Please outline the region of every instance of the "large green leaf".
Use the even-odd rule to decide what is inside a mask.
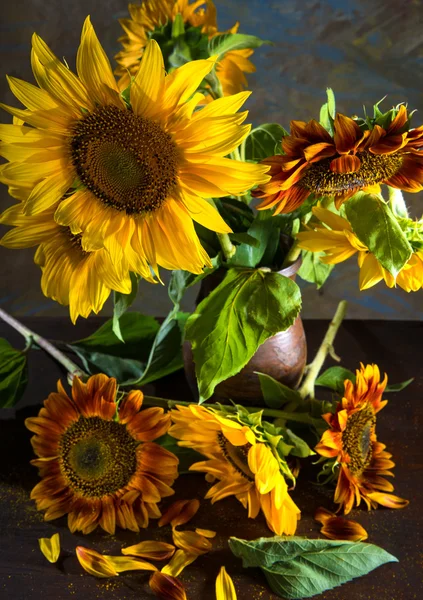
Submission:
[[[235,255],[228,261],[229,265],[244,267],[255,267],[259,265],[263,258],[269,245],[273,248],[277,247],[280,236],[277,220],[274,219],[270,211],[259,211],[256,215],[252,223],[247,232],[247,234],[256,240],[258,244],[242,243],[237,247]]]
[[[324,255],[324,252],[311,252],[303,249],[302,254],[302,264],[297,274],[305,281],[316,284],[318,290],[321,288],[329,276],[334,267],[334,265],[321,262],[320,257]]]
[[[272,42],[263,40],[255,36],[237,33],[235,34],[228,33],[215,36],[209,40],[209,51],[210,55],[217,55],[219,58],[226,53],[230,51],[238,50],[247,48],[252,49],[260,47],[265,44],[272,44]]]
[[[27,360],[26,355],[20,351],[15,349],[4,339],[0,337],[0,408],[5,408],[12,407],[21,397],[25,389],[27,382]]]
[[[115,291],[113,295],[114,297],[114,307],[112,325],[112,329],[117,338],[124,343],[124,341],[120,327],[120,319],[122,316],[131,305],[136,297],[138,289],[138,279],[136,274],[130,273],[132,287],[130,294],[124,294]]]
[[[273,409],[279,409],[283,406],[289,403],[300,404],[303,402],[300,394],[296,391],[277,381],[269,375],[262,373],[257,373],[260,383],[261,391],[263,395],[263,398],[267,406]]]
[[[201,402],[210,397],[218,383],[239,372],[254,354],[259,346],[268,338],[292,325],[301,308],[301,296],[298,286],[291,280],[277,273],[258,270],[246,270],[230,269],[221,284],[206,298],[200,303],[195,312],[189,317],[186,327],[186,336],[192,345]]]
[[[345,212],[354,232],[387,271],[395,278],[410,258],[413,251],[405,235],[388,205],[377,195],[359,192],[345,203]]]
[[[261,538],[249,541],[230,537],[229,546],[234,555],[242,559],[244,568],[257,567],[261,568],[273,592],[284,599],[299,599],[312,597],[363,575],[388,562],[397,562],[396,558],[378,546],[360,542],[339,541],[296,537],[276,536],[272,538]]]
[[[281,139],[289,133],[280,125],[276,123],[266,123],[254,128],[246,139],[243,145],[244,149],[244,159],[258,162],[264,159],[281,153]]]

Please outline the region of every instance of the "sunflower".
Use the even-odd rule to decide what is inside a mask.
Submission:
[[[90,377],[85,384],[75,376],[72,387],[72,398],[69,398],[59,380],[56,393],[50,394],[38,416],[26,419],[25,426],[35,434],[30,441],[38,458],[31,463],[39,469],[42,480],[32,491],[31,496],[36,502],[38,510],[45,511],[45,520],[52,520],[67,514],[69,529],[73,532],[79,530],[87,534],[99,526],[110,534],[114,534],[116,525],[135,531],[148,526],[149,518],[158,518],[162,515],[157,505],[161,498],[174,494],[172,486],[177,476],[178,460],[175,455],[156,444],[154,440],[166,433],[171,418],[159,407],[140,410],[144,395],[139,391],[131,391],[118,403],[116,396],[116,380],[101,374]]]
[[[337,264],[344,261],[358,253],[358,264],[360,268],[359,283],[360,290],[365,290],[384,280],[387,286],[392,288],[397,284],[407,292],[420,290],[423,285],[423,251],[415,251],[398,275],[396,279],[379,263],[377,259],[357,237],[353,232],[350,223],[342,217],[327,209],[317,206],[312,209],[313,214],[322,222],[315,224],[306,231],[298,233],[296,237],[299,241],[299,247],[312,252],[322,252],[326,254],[320,258],[321,262],[329,264]]]
[[[324,127],[314,120],[307,122],[291,121],[290,134],[282,139],[282,155],[274,156],[262,161],[270,166],[271,181],[254,191],[253,196],[264,200],[257,208],[262,209],[276,207],[275,214],[291,212],[299,207],[310,194],[334,197],[337,208],[359,190],[375,193],[380,192],[380,183],[409,192],[417,192],[423,189],[423,155],[419,151],[423,143],[423,126],[407,131],[410,117],[405,107],[401,105],[391,123],[384,128],[376,123],[370,130],[366,121],[361,128],[356,121],[340,113],[334,119],[334,136],[330,135]]]
[[[168,433],[179,440],[179,446],[192,448],[203,455],[208,459],[191,465],[190,470],[205,472],[207,482],[217,481],[205,495],[212,503],[234,494],[248,512],[249,518],[255,518],[261,509],[271,530],[280,535],[285,534],[290,535],[294,534],[301,513],[289,495],[286,481],[281,472],[280,461],[268,444],[261,442],[251,428],[238,422],[227,415],[223,416],[211,409],[194,405],[187,407],[179,406],[170,412],[173,423]]]
[[[129,84],[132,76],[136,76],[144,49],[151,37],[157,35],[157,39],[161,41],[162,29],[166,24],[172,24],[177,15],[181,15],[183,21],[186,26],[197,29],[199,37],[204,36],[205,42],[218,34],[216,8],[212,0],[199,0],[192,2],[188,0],[144,0],[141,5],[129,4],[130,18],[119,20],[125,33],[119,40],[124,48],[114,57],[119,65],[115,72],[119,77],[119,87],[124,90]],[[228,51],[219,61],[216,66],[216,74],[221,86],[224,96],[235,94],[244,90],[248,86],[245,73],[255,73],[255,68],[249,59],[255,50],[248,48]],[[225,33],[237,33],[239,26],[239,21]],[[173,48],[172,41],[165,38],[164,44],[170,55],[169,45]],[[196,47],[203,48],[200,42],[196,39]],[[209,101],[212,98],[208,95],[205,100]],[[171,25],[168,32],[171,38]]]
[[[322,456],[332,460],[332,470],[337,469],[338,477],[334,500],[347,515],[355,505],[359,505],[363,500],[369,510],[380,505],[395,508],[401,508],[407,505],[407,501],[390,494],[394,488],[383,476],[394,477],[390,469],[395,466],[391,459],[392,455],[385,451],[386,446],[376,440],[376,415],[388,402],[381,399],[387,383],[387,376],[381,381],[378,365],[362,365],[356,372],[356,383],[346,379],[344,386],[344,395],[337,407],[335,413],[328,413],[322,416],[329,425],[315,449]]]
[[[267,167],[234,161],[224,157],[235,149],[248,134],[251,126],[242,124],[248,113],[235,114],[248,97],[248,92],[214,101],[201,110],[193,112],[203,95],[194,93],[204,76],[212,70],[215,59],[193,61],[165,76],[162,52],[155,41],[148,43],[141,66],[125,98],[120,94],[108,60],[88,19],[84,25],[77,57],[78,78],[56,57],[38,36],[33,37],[32,66],[39,87],[11,77],[9,81],[12,91],[28,110],[1,106],[30,126],[0,125],[1,152],[10,162],[0,167],[0,180],[13,188],[30,191],[23,205],[24,214],[35,215],[55,206],[55,220],[76,235],[81,234],[82,249],[88,252],[105,247],[117,268],[125,258],[131,270],[146,278],[152,277],[150,267],[157,272],[157,265],[199,273],[211,262],[196,233],[193,220],[219,233],[231,231],[218,213],[204,198],[241,194],[256,184],[267,180]]]
[[[54,208],[32,216],[24,216],[22,204],[17,204],[7,209],[0,218],[0,223],[16,226],[0,239],[0,244],[8,248],[25,248],[38,246],[34,260],[42,269],[41,288],[45,296],[49,297],[65,306],[69,306],[71,320],[74,324],[79,315],[86,319],[91,312],[98,313],[113,290],[126,294],[131,293],[131,282],[125,259],[117,269],[111,259],[108,251],[103,248],[91,251],[83,251],[81,244],[81,234],[73,234],[69,227],[61,226],[54,221]]]

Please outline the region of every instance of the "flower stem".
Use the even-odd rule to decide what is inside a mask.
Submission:
[[[263,416],[271,417],[303,423],[311,425],[321,425],[321,420],[313,418],[313,417],[306,413],[301,413],[289,412],[276,409],[271,409],[260,407],[242,407],[251,413],[262,412]],[[191,402],[173,400],[151,396],[144,396],[143,400],[143,404],[153,406],[158,406],[167,409],[175,408],[177,405],[188,406],[193,405],[198,406],[197,403]],[[235,406],[229,405],[224,405],[224,411],[236,413],[237,409]],[[205,407],[219,410],[223,407],[219,404],[206,404]]]
[[[86,373],[83,371],[64,354],[46,339],[32,331],[2,309],[0,307],[0,318],[7,323],[25,338],[27,345],[26,352],[30,347],[34,343],[41,348],[60,364],[68,371],[69,379],[70,381],[76,376],[84,378],[87,377]]]
[[[298,241],[295,239],[283,262],[283,267],[287,267],[292,264],[297,260],[301,253],[301,249],[298,244]]]
[[[236,250],[236,248],[232,243],[230,239],[228,234],[217,234],[222,250],[226,260],[229,260],[235,254]]]
[[[333,352],[333,342],[340,326],[345,316],[347,309],[347,302],[343,299],[338,305],[336,312],[330,324],[320,347],[313,361],[308,367],[307,374],[303,382],[298,391],[302,398],[304,399],[308,397],[313,399],[315,396],[314,394],[315,382],[323,365],[326,358],[327,354]]]

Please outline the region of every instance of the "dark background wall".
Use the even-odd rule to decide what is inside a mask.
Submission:
[[[215,0],[218,10],[220,30],[228,29],[236,20],[241,21],[241,30],[275,42],[275,46],[259,48],[254,59],[258,71],[249,80],[253,94],[248,103],[252,124],[276,121],[288,127],[290,119],[308,119],[317,116],[327,85],[335,90],[339,109],[347,114],[360,113],[364,104],[369,107],[387,94],[386,108],[402,100],[422,112],[423,104],[423,4],[421,0],[250,0]],[[17,105],[7,86],[6,73],[33,82],[30,66],[30,39],[34,30],[43,37],[59,57],[64,57],[73,69],[83,20],[89,13],[100,40],[111,58],[118,49],[117,39],[122,32],[116,19],[127,15],[127,3],[122,0],[17,0],[1,3],[0,12],[0,98],[2,102]],[[309,284],[303,285],[304,313],[305,318],[331,317],[339,299],[346,298],[350,303],[349,317],[395,319],[419,319],[423,317],[422,293],[408,294],[400,290],[388,290],[382,283],[369,291],[360,293],[358,289],[358,272],[355,259],[336,268],[322,290],[317,291]],[[39,270],[33,263],[33,250],[8,250],[0,247],[0,307],[19,315],[49,315],[68,314],[66,309],[43,297],[39,287]],[[169,307],[166,288],[144,284],[136,305],[139,310],[156,315],[165,314]],[[414,216],[422,216],[423,194],[408,195],[407,201]],[[0,210],[11,204],[4,185],[0,188]],[[195,291],[186,300],[186,308],[191,308]],[[4,112],[1,117],[2,122],[10,122],[10,117]],[[419,111],[414,122],[420,125],[422,116]],[[103,310],[110,311],[110,305]]]

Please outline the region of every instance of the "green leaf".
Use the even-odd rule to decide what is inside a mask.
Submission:
[[[0,338],[0,408],[8,408],[14,406],[21,397],[25,389],[27,382],[27,356],[22,352],[13,348],[6,339]]]
[[[329,368],[316,379],[315,385],[329,388],[342,395],[344,391],[344,384],[345,380],[351,380],[354,384],[356,379],[355,374],[351,371],[347,369],[340,366],[335,366]]]
[[[196,462],[203,461],[205,457],[193,449],[177,445],[179,441],[167,434],[154,441],[156,443],[177,456],[179,460],[178,471],[180,475],[185,474],[193,474],[193,471],[189,471],[189,467]]]
[[[257,372],[259,378],[263,399],[268,407],[274,409],[279,409],[286,404],[290,402],[300,404],[302,403],[302,399],[298,392],[288,387],[266,374]]]
[[[276,123],[267,123],[259,126],[251,131],[245,142],[245,160],[249,160],[258,162],[273,155],[281,153],[281,141],[284,136],[288,135],[288,132],[280,125]]]
[[[237,242],[240,244],[244,244],[252,246],[256,248],[260,248],[260,241],[251,235],[246,232],[242,232],[240,233],[233,233],[229,234],[229,236],[232,242],[233,241]]]
[[[257,244],[253,245],[250,243],[242,243],[237,247],[235,255],[228,261],[229,265],[244,267],[255,267],[259,265],[269,245],[271,246],[275,235],[279,241],[280,234],[277,221],[272,216],[271,211],[258,211],[252,223],[247,232],[248,235],[256,240]]]
[[[228,34],[217,35],[210,39],[209,44],[209,55],[218,55],[219,58],[226,53],[230,51],[238,50],[247,48],[252,49],[260,47],[265,44],[273,45],[272,42],[263,40],[255,36],[236,33],[237,34],[226,33]]]
[[[168,295],[178,311],[182,299],[186,289],[196,284],[219,268],[220,264],[220,257],[217,256],[211,259],[212,264],[212,268],[206,268],[203,273],[196,275],[187,271],[179,270],[172,271],[168,287]]]
[[[176,39],[180,36],[182,36],[185,32],[185,28],[184,21],[182,16],[179,12],[175,17],[173,21],[172,27],[172,31],[171,33],[172,39]]]
[[[290,453],[292,455],[301,458],[305,458],[309,456],[315,455],[315,453],[310,447],[304,440],[289,429],[284,429],[285,438],[287,442],[293,446],[293,447]]]
[[[120,341],[113,331],[113,318],[108,321],[89,337],[72,343],[68,347],[79,356],[83,363],[84,369],[91,374],[102,372],[117,379],[120,384],[135,380],[142,376],[149,357],[151,348],[160,326],[158,322],[153,317],[134,312],[122,314],[119,322],[124,344]]]
[[[234,538],[229,538],[229,546],[234,555],[242,559],[244,568],[253,567],[261,568],[273,592],[280,597],[287,599],[299,599],[312,597],[363,575],[388,562],[398,562],[396,558],[379,547],[368,543],[280,536],[269,538],[261,538],[251,541]]]
[[[405,235],[388,205],[377,195],[358,192],[345,205],[345,212],[354,232],[362,243],[366,245],[369,250],[386,270],[395,278],[410,258],[413,251]]]
[[[136,297],[138,289],[138,280],[137,275],[131,272],[130,275],[132,287],[130,294],[124,294],[115,291],[113,294],[114,300],[114,306],[112,328],[113,332],[120,341],[124,343],[124,339],[123,339],[119,321],[122,316],[131,305]]]
[[[334,127],[333,125],[336,113],[336,105],[334,93],[331,88],[327,88],[326,92],[327,96],[327,102],[322,105],[320,112],[320,123],[333,137],[334,131]]]
[[[401,382],[397,384],[393,384],[387,385],[386,390],[385,388],[385,393],[390,393],[402,391],[404,389],[414,381],[414,377],[409,379],[403,382]]]
[[[298,286],[291,280],[277,273],[258,270],[246,270],[230,269],[221,284],[206,298],[199,304],[195,312],[189,317],[186,327],[186,337],[192,345],[201,402],[210,397],[218,383],[239,372],[255,353],[257,349],[266,339],[291,326],[298,314],[301,307],[301,295]]]
[[[182,346],[183,341],[185,324],[190,313],[171,311],[160,327],[151,349],[149,358],[146,367],[142,376],[139,380],[133,383],[144,385],[163,377],[182,368],[183,367]]]
[[[334,265],[321,262],[320,257],[326,254],[323,252],[311,252],[303,249],[302,254],[302,264],[297,274],[304,280],[311,283],[315,283],[318,289],[320,289],[328,278],[334,267]]]

